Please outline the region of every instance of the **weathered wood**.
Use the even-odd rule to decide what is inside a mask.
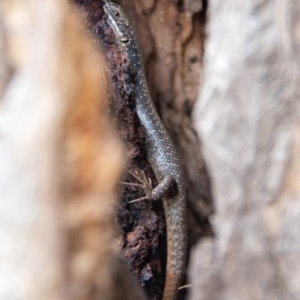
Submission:
[[[190,276],[193,283],[190,299],[298,299],[300,294],[300,244],[299,240],[300,216],[300,134],[299,85],[300,79],[299,64],[299,18],[300,6],[298,1],[237,1],[216,1],[210,0],[208,34],[204,63],[203,84],[194,116],[199,135],[203,142],[205,156],[212,181],[216,212],[213,219],[216,236],[199,244],[193,253]]]
[[[107,117],[106,98],[107,87],[105,69],[102,56],[98,54],[81,30],[82,26],[67,2],[59,0],[44,0],[42,4],[35,0],[0,0],[0,13],[1,38],[0,53],[0,91],[1,102],[0,121],[0,237],[0,299],[120,299],[119,294],[114,291],[116,276],[121,272],[112,247],[114,234],[113,211],[114,188],[118,179],[123,162],[120,144],[113,131]],[[125,274],[125,281],[118,279],[119,283],[128,282],[127,291],[133,287]]]

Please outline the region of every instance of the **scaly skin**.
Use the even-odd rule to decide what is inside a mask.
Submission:
[[[163,300],[174,300],[177,294],[177,290],[180,283],[185,266],[186,258],[187,238],[185,208],[186,204],[184,182],[181,166],[175,147],[158,114],[155,108],[151,98],[145,76],[138,44],[134,30],[130,23],[128,18],[120,6],[107,0],[104,5],[104,10],[107,16],[109,24],[115,35],[118,44],[126,55],[130,64],[136,72],[136,83],[135,87],[136,99],[136,108],[139,119],[146,132],[146,152],[148,161],[152,168],[157,180],[162,185],[154,189],[161,191],[165,213],[167,238],[167,252],[166,275],[163,296]],[[162,180],[167,177],[172,177],[173,181],[175,180],[177,187],[177,194],[172,196],[167,196],[166,190],[170,189],[170,185],[165,185],[171,180]]]

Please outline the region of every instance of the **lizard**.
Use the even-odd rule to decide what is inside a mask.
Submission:
[[[155,175],[158,184],[147,197],[152,199],[157,200],[162,198],[166,223],[166,234],[167,252],[165,281],[163,293],[163,300],[174,300],[184,271],[186,262],[187,240],[186,217],[186,198],[185,193],[184,178],[180,160],[174,145],[167,131],[160,118],[152,101],[147,83],[142,61],[141,54],[135,31],[129,20],[129,18],[120,5],[107,0],[102,6],[107,17],[108,23],[116,38],[117,45],[122,49],[135,73],[135,105],[137,114],[141,124],[144,128],[146,133],[146,157]]]

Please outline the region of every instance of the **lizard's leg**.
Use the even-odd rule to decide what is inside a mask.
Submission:
[[[164,196],[168,197],[172,197],[178,193],[178,190],[176,182],[172,176],[168,176],[168,175],[163,178],[155,188],[152,188],[152,183],[150,178],[148,179],[143,171],[142,171],[140,176],[139,176],[132,172],[128,172],[140,183],[131,183],[121,182],[121,184],[137,187],[141,188],[145,191],[145,196],[130,201],[130,203],[133,203],[139,201],[148,199],[149,200],[155,200],[155,201],[160,199]]]
[[[165,196],[166,197],[171,198],[175,196],[178,192],[178,188],[175,180],[172,176],[168,175],[167,174],[151,192],[151,199],[154,200],[158,200]]]

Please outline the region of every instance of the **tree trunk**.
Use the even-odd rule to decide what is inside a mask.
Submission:
[[[194,116],[198,132],[203,142],[204,152],[212,182],[216,212],[214,218],[215,237],[200,242],[193,252],[190,275],[193,286],[190,299],[299,299],[300,257],[299,247],[300,169],[299,84],[300,80],[299,63],[299,18],[300,6],[298,1],[217,1],[211,0],[209,11],[208,38],[206,45],[202,86]]]
[[[142,191],[123,187],[118,200],[114,190],[118,181],[134,181],[129,173],[124,172],[122,180],[119,175],[127,159],[127,169],[133,172],[143,172],[155,183],[153,173],[145,155],[145,134],[135,113],[132,73],[121,52],[112,41],[102,9],[103,0],[73,0],[85,17],[85,24],[91,33],[89,38],[82,32],[84,28],[66,1],[44,0],[42,7],[37,0],[1,0],[0,5],[0,127],[1,131],[0,150],[0,232],[3,240],[0,246],[0,299],[146,299],[136,283],[141,284],[151,299],[159,299],[163,290],[165,265],[164,214],[161,203],[142,202],[129,206],[127,202],[143,195]],[[194,0],[173,1],[167,0],[119,0],[136,28],[152,98],[179,152],[184,170],[187,189],[188,233],[189,247],[198,242],[189,265],[190,298],[183,293],[178,298],[205,299],[299,299],[299,249],[298,245],[300,148],[299,117],[299,4],[295,1],[228,1],[210,0],[207,18],[206,1]],[[117,119],[119,134],[126,145],[123,153],[111,125],[113,116]],[[136,281],[132,279],[117,255],[120,247]],[[115,240],[114,215],[119,227],[119,238]],[[108,117],[107,101],[112,109]],[[214,198],[212,203],[210,181]]]
[[[0,252],[0,299],[120,299],[120,292],[125,288],[114,291],[116,276],[120,287],[124,281],[128,282],[126,291],[135,290],[125,271],[118,266],[112,247],[114,233],[112,201],[115,197],[114,188],[119,176],[122,163],[120,143],[107,120],[106,91],[107,86],[104,61],[80,29],[80,21],[65,1],[45,0],[42,4],[35,0],[1,0],[0,5],[0,95],[1,99],[0,124],[1,137],[0,146],[0,233],[1,237]],[[120,280],[120,273],[127,275]]]

